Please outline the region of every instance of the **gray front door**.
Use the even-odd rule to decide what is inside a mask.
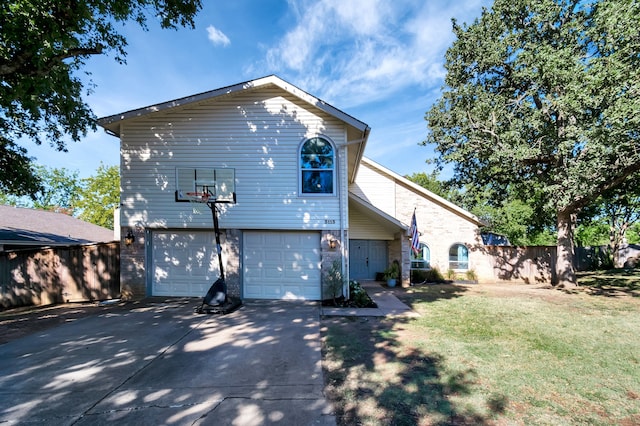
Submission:
[[[376,273],[384,271],[387,266],[387,245],[386,241],[380,240],[350,240],[350,257],[349,255],[350,278],[355,279],[375,279]]]

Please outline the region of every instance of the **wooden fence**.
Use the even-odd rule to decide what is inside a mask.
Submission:
[[[480,282],[500,282],[505,281],[531,283],[550,283],[555,281],[555,267],[557,255],[555,246],[475,246],[470,249],[478,257],[475,264]],[[596,270],[610,267],[607,263],[608,252],[606,247],[575,247],[574,267],[578,271]],[[626,268],[640,267],[640,245],[624,245],[617,254],[617,264]]]
[[[68,246],[39,249],[14,250],[0,253],[0,307],[5,308],[22,306],[72,302],[105,300],[120,297],[120,243],[116,241],[108,243]]]
[[[577,270],[595,270],[610,267],[610,259],[611,255],[608,246],[595,246],[591,247],[576,247],[576,260],[575,265]],[[640,245],[636,244],[625,244],[619,248],[618,252],[614,254],[613,258],[614,266],[624,268],[635,268],[640,266]]]
[[[551,283],[555,277],[555,269],[556,251],[555,247],[539,246],[475,246],[471,250],[478,257],[475,264],[480,282],[502,282],[507,281],[511,282],[538,283]]]

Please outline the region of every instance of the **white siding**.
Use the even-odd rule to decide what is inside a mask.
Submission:
[[[299,197],[298,192],[298,148],[304,138],[320,134],[326,135],[337,144],[345,143],[345,124],[279,89],[263,89],[232,96],[219,98],[123,122],[121,134],[122,170],[122,225],[164,228],[212,228],[211,212],[199,215],[193,213],[190,203],[176,203],[174,199],[176,167],[192,167],[197,168],[226,167],[235,168],[237,205],[222,205],[219,225],[223,228],[252,229],[338,229],[340,225],[339,196]],[[336,186],[346,179],[344,159],[340,158]]]
[[[386,228],[379,222],[372,220],[368,217],[357,212],[351,209],[350,216],[349,239],[383,240],[392,240],[396,237],[394,232]]]
[[[353,194],[368,202],[382,211],[396,218],[396,205],[395,201],[396,191],[396,186],[394,180],[387,177],[370,168],[366,164],[361,163],[359,168],[357,177],[355,183],[351,185],[350,190]]]

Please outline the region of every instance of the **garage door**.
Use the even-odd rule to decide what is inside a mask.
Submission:
[[[204,297],[211,284],[220,276],[213,232],[175,231],[158,231],[152,233],[152,296],[185,296]]]
[[[243,263],[244,297],[262,299],[288,299],[321,300],[321,273],[320,234],[313,232],[252,232],[244,232],[243,257]]]

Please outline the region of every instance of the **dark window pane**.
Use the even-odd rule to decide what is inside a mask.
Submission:
[[[333,149],[330,143],[324,139],[318,138],[313,138],[306,141],[301,150],[301,154],[318,154],[333,155]]]
[[[333,171],[302,171],[302,193],[326,193],[328,194],[333,193]]]

